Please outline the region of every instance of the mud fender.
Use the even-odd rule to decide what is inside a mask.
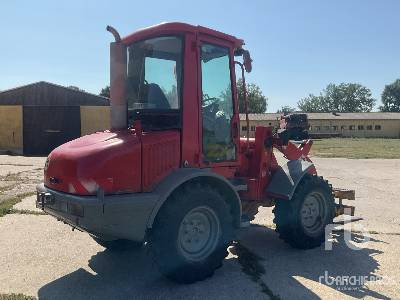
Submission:
[[[241,209],[241,205],[240,198],[234,186],[225,178],[217,174],[212,172],[208,169],[190,168],[182,168],[174,171],[161,181],[155,188],[152,193],[158,194],[158,199],[148,220],[147,228],[151,228],[159,210],[168,198],[177,188],[193,179],[201,177],[206,180],[213,181],[211,182],[224,187],[225,191],[230,194],[230,200],[233,201],[235,207],[234,212],[235,213],[234,218],[238,226],[240,225]]]
[[[298,160],[293,160],[289,161],[284,165],[280,166],[278,170],[274,174],[271,181],[268,186],[266,190],[267,194],[272,197],[277,198],[290,200],[294,193],[298,184],[301,180],[305,174],[309,173],[309,170],[314,167],[313,163],[300,159]]]

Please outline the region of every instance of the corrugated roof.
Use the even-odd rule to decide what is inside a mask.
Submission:
[[[0,92],[0,105],[11,105],[58,106],[83,106],[87,105],[104,106],[108,106],[110,102],[108,98],[93,94],[83,91],[47,82],[41,81],[39,82],[33,83]]]
[[[390,112],[367,112],[363,113],[307,113],[309,119],[312,120],[373,120],[400,120],[400,113]],[[265,113],[263,114],[249,114],[249,119],[253,121],[267,121],[276,120],[280,118],[281,114],[275,113]],[[240,114],[240,120],[245,120],[245,114]]]

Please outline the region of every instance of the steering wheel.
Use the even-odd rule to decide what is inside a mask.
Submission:
[[[215,114],[219,109],[218,98],[212,97],[210,98],[205,99],[204,98],[202,107],[203,111],[203,114]]]

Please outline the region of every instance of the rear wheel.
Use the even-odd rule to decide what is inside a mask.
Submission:
[[[227,249],[233,238],[233,221],[229,207],[220,194],[209,186],[197,184],[190,184],[181,189],[173,195],[161,209],[154,223],[149,242],[150,249],[161,273],[169,279],[182,283],[190,283],[204,279],[212,275],[216,269],[222,265],[223,260],[227,255]]]
[[[325,226],[333,222],[334,214],[334,200],[332,195],[331,186],[321,177],[306,174],[300,182],[291,200],[281,200],[277,201],[274,211],[275,216],[276,230],[279,234],[280,238],[287,242],[294,247],[304,249],[314,248],[321,245],[325,240]]]

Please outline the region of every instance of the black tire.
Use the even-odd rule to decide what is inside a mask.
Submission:
[[[234,237],[234,227],[232,215],[229,207],[220,193],[216,190],[207,185],[203,185],[192,183],[186,185],[173,194],[159,212],[154,223],[149,238],[149,247],[155,261],[161,273],[169,279],[179,283],[191,283],[208,278],[213,275],[214,271],[221,266],[224,259],[228,255],[227,248],[231,243]],[[198,211],[209,211],[212,216],[209,221],[218,219],[218,225],[207,227],[210,228],[205,235],[203,231],[199,231],[202,236],[200,243],[207,245],[202,248],[207,250],[204,257],[200,256],[194,259],[195,254],[188,254],[189,252],[185,250],[185,243],[192,241],[186,238],[185,234],[198,234],[191,231],[194,225],[187,225],[186,219],[194,214]],[[214,235],[212,234],[212,228],[218,228],[218,234]],[[192,226],[189,233],[186,226]],[[198,251],[193,253],[200,253],[205,250]],[[211,237],[207,238],[208,231]]]
[[[95,236],[91,236],[98,244],[111,251],[122,251],[129,250],[137,248],[139,248],[144,244],[142,243],[136,242],[129,240],[124,239],[110,240],[111,241],[101,239],[101,238]]]
[[[301,132],[300,136],[300,140],[305,140],[309,139],[309,136],[308,131],[305,130]]]
[[[306,249],[314,248],[320,246],[325,240],[325,227],[333,222],[335,207],[331,187],[326,180],[321,177],[307,174],[303,178],[299,184],[291,200],[278,200],[273,211],[275,215],[274,222],[276,225],[276,231],[279,233],[279,237],[295,248]],[[317,205],[309,205],[314,201]]]

